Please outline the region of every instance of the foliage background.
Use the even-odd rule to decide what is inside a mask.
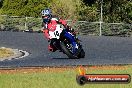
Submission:
[[[73,20],[73,19],[87,21],[91,22],[95,21],[99,21],[100,13],[100,1],[102,0],[1,0],[0,3],[0,10],[1,14],[15,16],[20,16],[37,17],[41,17],[40,12],[41,14],[41,10],[47,8],[51,8],[53,13],[54,14],[58,16],[64,18],[62,19]],[[110,23],[117,22],[122,22],[131,24],[132,22],[132,1],[130,0],[103,0],[103,21],[106,22],[112,22]]]

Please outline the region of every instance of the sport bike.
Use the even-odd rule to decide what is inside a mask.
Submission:
[[[60,51],[67,55],[69,58],[75,59],[79,58],[83,58],[85,57],[85,53],[80,42],[81,42],[77,37],[77,36],[72,33],[64,28],[63,25],[59,24],[56,25],[56,30],[54,31],[49,31],[50,39],[52,43],[52,45],[55,49]]]

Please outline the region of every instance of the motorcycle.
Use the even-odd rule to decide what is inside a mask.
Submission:
[[[75,59],[83,58],[85,57],[85,53],[83,49],[79,39],[78,39],[76,35],[74,35],[70,32],[66,30],[63,26],[64,25],[58,24],[56,26],[56,30],[54,31],[49,31],[50,39],[51,37],[50,41],[51,39],[53,46],[56,50],[59,50],[65,54],[70,58]]]

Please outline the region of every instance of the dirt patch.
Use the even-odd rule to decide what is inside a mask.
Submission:
[[[128,67],[128,65],[120,66],[121,65],[117,65],[109,66],[111,65],[107,66],[93,66],[89,67],[89,69],[98,70],[102,70],[100,69],[105,70],[126,70]]]
[[[0,61],[8,60],[17,59],[23,58],[28,56],[30,54],[26,51],[15,49],[7,48],[3,47],[1,48],[0,49]]]
[[[43,72],[41,73],[50,72],[60,72],[58,73],[70,70],[74,70],[77,68],[75,67],[24,67],[20,68],[15,68],[11,69],[13,68],[9,68],[3,69],[4,68],[0,69],[0,74],[7,74],[20,73],[24,73],[25,74],[30,73],[34,73]]]
[[[0,60],[2,58],[6,58],[14,55],[14,51],[13,53],[12,49],[8,48],[1,47],[0,50]]]
[[[10,74],[21,73],[25,74],[32,73],[39,73],[37,72],[41,73],[40,72],[44,73],[49,72],[54,72],[59,73],[57,72],[61,73],[59,72],[70,71],[74,71],[78,72],[78,70],[80,66],[69,66],[65,67],[61,66],[63,67],[27,67],[13,68],[1,68],[0,70],[0,74]],[[131,65],[126,65],[128,66],[84,66],[84,69],[89,70],[127,70],[128,67],[132,67]]]

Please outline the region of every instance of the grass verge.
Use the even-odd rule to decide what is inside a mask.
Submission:
[[[0,48],[0,58],[4,58],[9,57],[15,54],[13,52],[10,48]]]
[[[24,68],[12,69],[0,70],[0,88],[83,88],[81,87],[86,88],[132,88],[132,83],[126,84],[87,84],[83,86],[78,85],[76,82],[76,76],[78,73],[78,67],[70,67],[54,68],[45,67],[41,68]],[[88,74],[130,74],[132,77],[132,65],[126,65],[122,66],[91,66],[85,67],[87,75]]]

